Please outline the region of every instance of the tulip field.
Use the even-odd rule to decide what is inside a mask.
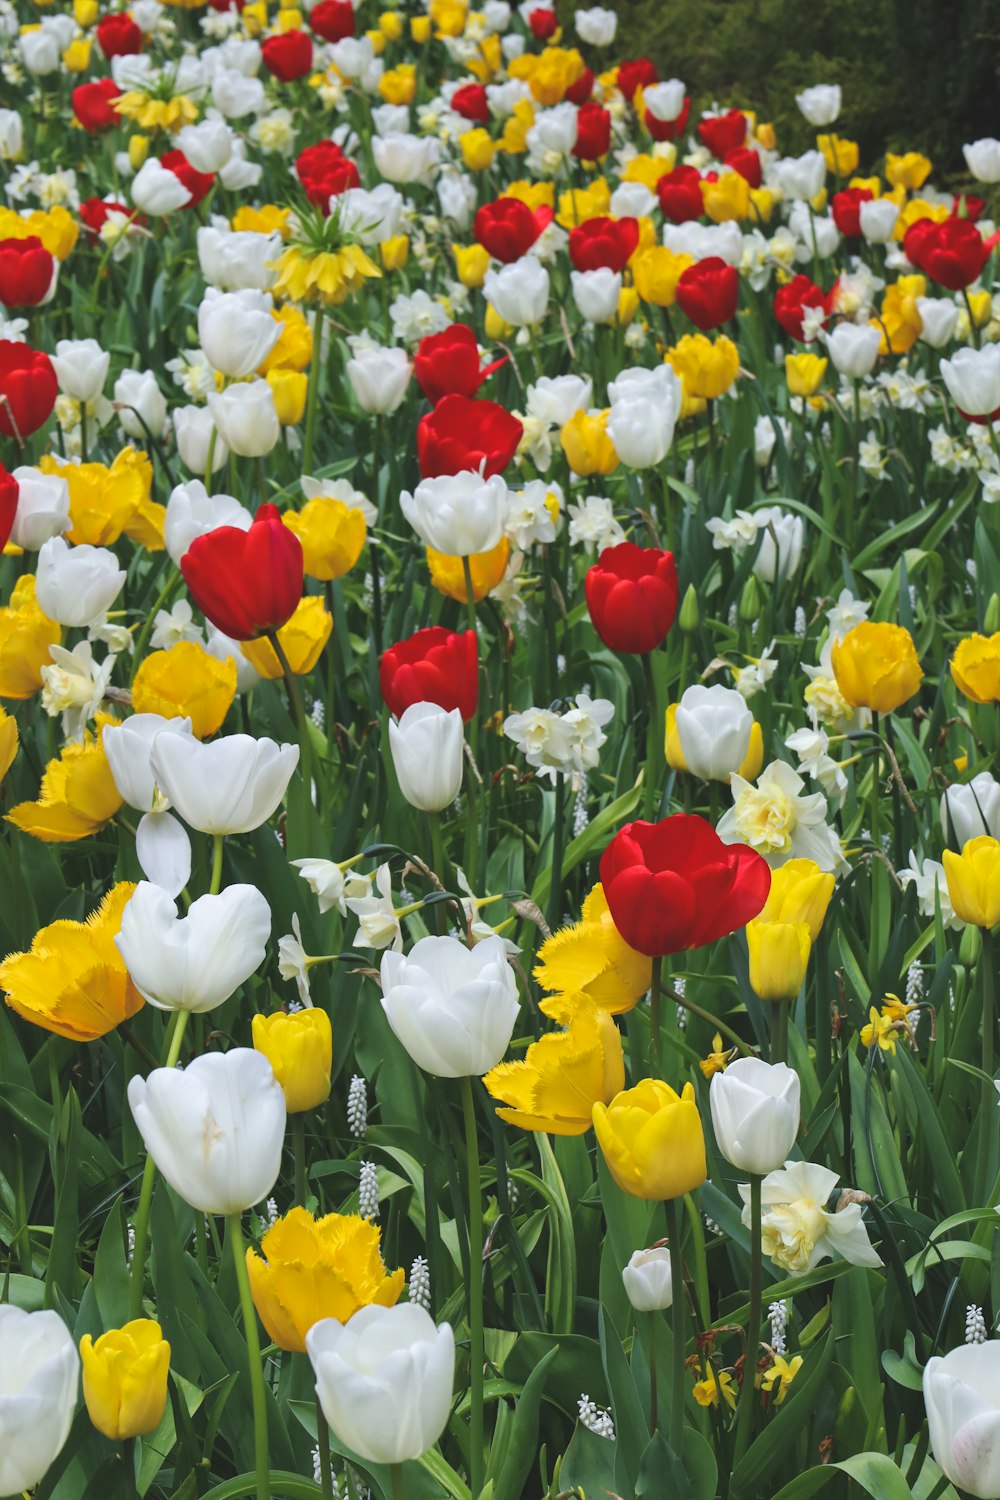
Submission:
[[[623,12],[531,0],[314,0],[0,0],[0,1500],[25,1500],[1000,1500],[1000,1065],[996,987],[1000,877],[1000,139],[969,139],[957,160],[857,145],[849,79],[803,76],[791,127],[690,90],[664,57],[640,56]]]

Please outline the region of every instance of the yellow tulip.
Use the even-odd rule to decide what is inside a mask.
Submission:
[[[701,190],[705,213],[714,222],[741,221],[747,217],[750,207],[750,188],[748,182],[739,172],[731,171],[721,171],[716,181],[702,179]]]
[[[828,364],[828,359],[808,352],[785,354],[784,360],[786,381],[789,393],[796,397],[810,398],[815,394],[823,380]]]
[[[102,726],[118,722],[104,715],[97,715],[97,734],[87,733],[82,741],[66,743],[59,757],[48,762],[43,774],[38,801],[20,803],[12,809],[6,820],[21,830],[44,842],[72,842],[91,836],[119,811],[123,800],[117,789],[101,741]]]
[[[80,1340],[83,1394],[91,1422],[103,1435],[116,1441],[147,1435],[157,1427],[165,1411],[171,1346],[164,1340],[160,1326],[156,1320],[141,1318],[101,1335],[95,1342],[89,1333]]]
[[[241,18],[244,29],[248,35],[252,37],[258,35],[267,26],[267,5],[259,0],[252,0],[252,2],[245,5],[241,14]]]
[[[856,170],[859,163],[859,147],[857,142],[830,133],[817,136],[817,146],[823,155],[829,172],[843,179]]]
[[[506,538],[501,538],[500,542],[488,552],[470,555],[468,559],[474,600],[481,601],[503,580],[510,557],[510,544]],[[463,559],[458,556],[450,556],[427,547],[426,552],[431,582],[440,593],[463,604],[467,602],[467,592]]]
[[[651,959],[631,948],[620,935],[612,920],[602,885],[597,882],[584,900],[580,922],[559,929],[542,943],[533,973],[536,980],[545,990],[579,993],[612,1016],[630,1011],[648,991],[651,980]]]
[[[1000,841],[985,835],[965,842],[961,854],[946,849],[942,856],[949,896],[957,916],[966,923],[990,930],[1000,922]]]
[[[501,1120],[525,1130],[568,1136],[582,1135],[591,1127],[593,1105],[609,1103],[623,1088],[625,1079],[621,1036],[610,1014],[582,995],[569,994],[544,1002],[545,1013],[563,1024],[563,1030],[546,1034],[529,1046],[523,1060],[498,1064],[482,1078],[487,1091],[507,1107],[496,1110]]]
[[[146,453],[127,446],[119,452],[110,467],[97,462],[83,464],[65,463],[53,455],[42,455],[38,467],[43,473],[64,478],[69,487],[71,528],[66,538],[74,544],[109,546],[117,541],[137,510],[150,499],[152,467]]]
[[[770,222],[776,203],[775,193],[769,188],[762,186],[758,188],[751,188],[749,196],[753,215],[758,222],[765,224]]]
[[[305,373],[288,369],[271,369],[265,378],[272,392],[276,413],[280,424],[285,427],[295,426],[302,420],[305,408],[308,385],[308,378]]]
[[[451,248],[455,259],[457,277],[461,284],[470,289],[477,289],[482,286],[490,264],[490,257],[486,248],[478,244],[463,246],[453,244]]]
[[[484,328],[487,338],[495,343],[509,340],[515,332],[514,327],[501,318],[492,304],[487,303],[484,321]]]
[[[16,720],[0,707],[0,785],[4,780],[17,754],[18,746],[18,729]]]
[[[89,37],[79,37],[74,40],[62,55],[62,62],[68,74],[79,74],[85,72],[89,66],[92,43]]]
[[[535,108],[529,99],[519,99],[515,105],[513,112],[505,119],[498,149],[509,155],[523,154],[527,148],[527,135],[535,120]]]
[[[746,931],[749,953],[749,977],[751,986],[759,998],[766,1001],[790,1001],[798,995],[804,981],[811,949],[810,925],[805,921],[787,921],[765,920],[759,917],[747,924]]]
[[[384,72],[379,81],[379,92],[386,102],[393,105],[408,105],[412,103],[416,93],[416,70],[414,64],[401,64],[394,69]]]
[[[684,336],[675,347],[667,351],[665,359],[683,380],[685,396],[702,400],[716,399],[730,389],[739,372],[739,355],[736,345],[725,335],[718,336],[714,341],[700,333]]]
[[[332,497],[318,496],[308,501],[300,511],[286,511],[283,516],[284,523],[299,539],[302,545],[305,573],[318,581],[329,581],[342,577],[355,566],[365,544],[367,529],[364,512]]]
[[[535,58],[528,80],[529,87],[535,100],[544,107],[550,107],[561,102],[570,88],[581,79],[586,69],[583,58],[578,50],[549,46]],[[510,72],[515,74],[512,66]]]
[[[967,289],[968,305],[972,315],[972,321],[977,328],[984,328],[992,320],[992,293],[984,288],[978,291]]]
[[[664,308],[675,305],[677,284],[684,271],[694,263],[693,258],[684,254],[678,254],[663,246],[652,246],[635,254],[630,262],[635,290],[643,301]]]
[[[777,139],[774,124],[768,123],[758,123],[755,132],[756,139],[765,150],[772,151],[776,149]]]
[[[908,230],[914,223],[929,218],[935,222],[942,222],[950,216],[950,209],[944,205],[932,204],[925,199],[915,198],[902,204],[892,236],[902,242]],[[903,190],[899,189],[886,197],[894,197],[896,191],[902,194]]]
[[[268,1230],[261,1242],[261,1255],[248,1248],[246,1262],[255,1307],[269,1336],[282,1350],[305,1353],[305,1336],[314,1323],[330,1316],[344,1323],[360,1308],[368,1305],[395,1306],[406,1280],[402,1268],[389,1274],[380,1255],[380,1229],[358,1215],[329,1214],[317,1220],[302,1207],[295,1207]]]
[[[277,13],[276,22],[279,33],[301,28],[302,18],[302,12],[295,8],[280,8]]]
[[[677,771],[684,772],[688,770],[676,725],[677,703],[668,705],[665,717],[665,756],[668,766]],[[760,773],[763,763],[763,737],[760,724],[754,719],[751,729],[747,752],[738,770],[738,774],[745,780],[755,780]]]
[[[431,20],[429,16],[412,16],[410,20],[410,32],[412,40],[418,45],[424,45],[430,39],[431,31]]]
[[[909,191],[917,190],[923,185],[930,173],[933,164],[928,158],[920,153],[911,151],[901,155],[887,153],[885,160],[885,177],[895,187],[901,187]]]
[[[926,278],[921,275],[900,276],[887,290],[880,311],[879,325],[882,331],[881,354],[902,354],[908,352],[916,342],[923,328],[922,319],[917,306],[918,299],[925,296],[927,288]]]
[[[278,341],[258,368],[257,373],[267,376],[272,370],[285,369],[299,371],[305,370],[311,362],[313,346],[312,333],[309,321],[299,309],[289,304],[272,311],[272,316],[281,326],[281,334]]]
[[[634,286],[623,286],[619,294],[615,322],[618,327],[627,327],[634,319],[638,311],[640,298]]]
[[[460,138],[460,145],[464,164],[467,170],[474,172],[488,169],[492,164],[496,150],[496,144],[486,129],[478,127],[464,133]]]
[[[46,211],[35,210],[23,216],[6,207],[0,207],[0,238],[39,238],[47,251],[60,261],[65,260],[75,246],[81,226],[63,206],[57,205]]]
[[[383,270],[389,272],[404,269],[409,259],[410,240],[408,234],[399,234],[382,241],[379,246],[380,257]]]
[[[34,574],[24,574],[15,585],[8,605],[0,610],[0,698],[20,700],[31,698],[42,686],[41,667],[51,665],[50,646],[60,643],[61,627],[46,617],[37,604]]]
[[[89,1042],[108,1033],[143,1007],[143,998],[131,981],[114,939],[120,928],[123,909],[136,888],[125,881],[114,886],[86,921],[59,920],[36,932],[30,952],[11,954],[0,966],[0,986],[6,993],[7,1004],[28,1022],[72,1041]]]
[[[560,433],[560,443],[569,465],[578,476],[587,477],[596,474],[607,475],[617,467],[619,460],[611,440],[606,433],[609,409],[591,412],[580,409],[562,427]]]
[[[267,1058],[285,1095],[286,1107],[289,1113],[300,1113],[316,1108],[329,1097],[331,1085],[332,1051],[332,1028],[328,1013],[317,1007],[309,1007],[290,1014],[280,1011],[268,1016],[257,1014],[252,1019],[253,1047]]]
[[[313,670],[332,632],[333,618],[326,608],[323,598],[318,595],[308,595],[303,597],[292,616],[277,632],[277,637],[293,673],[297,675],[306,675]],[[242,644],[243,655],[261,676],[269,680],[282,678],[283,670],[268,638],[262,637]]]
[[[691,1083],[686,1083],[680,1096],[665,1082],[647,1078],[616,1096],[608,1106],[597,1102],[593,1108],[593,1123],[597,1139],[609,1169],[618,1186],[631,1195],[649,1200],[672,1199],[698,1188],[706,1179],[707,1173],[703,1128]]]
[[[443,36],[459,37],[465,28],[468,7],[464,0],[431,0],[428,9],[430,19],[437,28],[439,34]]]
[[[235,697],[237,684],[237,664],[231,657],[221,662],[195,641],[182,641],[168,649],[151,653],[141,662],[133,683],[133,706],[136,712],[161,714],[165,717],[190,717],[194,734],[199,740],[215,733],[222,725]]]
[[[579,188],[560,194],[556,219],[560,226],[568,230],[587,221],[591,218],[605,216],[610,212],[610,189],[606,180],[602,177],[593,180],[587,188]]]
[[[770,888],[766,903],[756,921],[762,923],[805,923],[809,931],[810,941],[815,942],[822,927],[836,881],[832,873],[823,872],[814,861],[804,858],[796,858],[788,861],[772,872]]]
[[[882,185],[880,177],[876,175],[868,178],[856,176],[851,177],[848,184],[849,188],[856,188],[869,191],[875,199],[882,196]]]
[[[923,675],[912,638],[904,628],[888,623],[863,621],[832,647],[832,663],[838,687],[848,703],[855,708],[866,707],[877,713],[892,713],[919,690]]]
[[[86,29],[93,25],[99,15],[99,7],[98,0],[74,0],[73,7],[74,18],[79,27]]]
[[[956,649],[950,665],[951,675],[956,685],[964,696],[977,703],[1000,701],[1000,632],[987,637],[979,634],[974,634],[962,640]]]
[[[151,552],[161,551],[165,549],[164,529],[165,525],[166,506],[147,497],[137,507],[125,525],[122,534]]]
[[[231,222],[231,227],[237,231],[255,232],[267,235],[276,232],[284,238],[288,238],[291,209],[273,204],[265,204],[258,208],[248,205],[241,206],[236,212]],[[297,310],[285,308],[278,311],[275,315],[285,320],[289,313],[295,311],[297,315]]]
[[[149,145],[149,137],[139,133],[135,133],[128,139],[127,152],[130,165],[133,171],[138,171],[145,161],[148,155]]]
[[[397,41],[402,34],[403,24],[403,19],[398,11],[385,11],[379,16],[378,27],[387,41]]]
[[[540,207],[548,207],[555,208],[555,188],[551,181],[533,181],[526,179],[517,179],[505,187],[503,196],[516,198],[526,204],[533,212]],[[603,179],[598,179],[590,186],[595,187],[597,181],[603,182]],[[611,195],[608,193],[608,203]],[[606,191],[607,185],[603,184]]]
[[[671,143],[665,143],[666,149],[654,156],[647,153],[638,153],[628,161],[621,175],[621,180],[639,183],[655,194],[658,181],[673,169],[677,154]]]

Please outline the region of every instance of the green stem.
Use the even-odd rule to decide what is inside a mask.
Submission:
[[[218,894],[221,889],[224,841],[225,835],[216,833],[213,837],[213,853],[210,889],[209,894]]]
[[[475,598],[470,559],[468,555],[462,555],[462,561],[466,598],[466,609],[467,629],[476,634],[476,621]]]
[[[661,986],[662,958],[657,954],[651,961],[650,1010],[650,1029],[651,1051],[650,1062],[654,1078],[659,1078],[661,1071]]]
[[[266,634],[281,668],[285,683],[290,708],[298,733],[301,755],[301,768],[306,787],[307,799],[312,799],[313,781],[312,746],[303,703],[296,678],[276,632],[270,629]]]
[[[656,1336],[658,1316],[655,1312],[647,1315],[648,1339],[648,1360],[650,1391],[649,1433],[652,1438],[657,1431],[658,1421],[658,1401],[656,1347]]]
[[[786,1062],[787,1057],[788,1030],[790,1002],[779,1000],[772,1004],[770,1059],[771,1063]]]
[[[129,1284],[128,1304],[130,1322],[141,1315],[149,1221],[156,1168],[152,1155],[147,1152],[134,1226],[134,1242]],[[174,1023],[164,1067],[170,1069],[176,1066],[190,1012],[182,1010],[175,1013]]]
[[[675,1198],[666,1200],[672,1285],[672,1330],[673,1334],[670,1443],[678,1459],[682,1461],[685,1394],[685,1301],[681,1247],[682,1222],[680,1200]]]
[[[754,1056],[753,1049],[730,1027],[709,1011],[701,1007],[673,989],[665,989],[664,993],[679,1006],[709,1023],[737,1049],[742,1056]]]
[[[157,614],[171,599],[183,580],[181,572],[175,569],[162,588],[145,619],[135,643],[133,654],[133,667],[131,680],[133,684],[137,672],[144,657],[145,651]]]
[[[440,813],[430,813],[429,818],[431,845],[431,869],[444,884],[446,869],[446,859],[444,847],[442,822]]]
[[[333,1500],[333,1481],[328,1428],[319,1398],[318,1393],[315,1400],[317,1427],[317,1437],[322,1494],[325,1500]]]
[[[565,837],[564,777],[557,773],[554,782],[554,800],[551,878],[548,906],[548,921],[551,928],[560,927],[562,920],[562,894],[563,864]]]
[[[872,727],[874,735],[873,746],[871,799],[870,810],[870,833],[873,849],[881,850],[880,827],[880,763],[881,739],[878,712],[872,712]]]
[[[643,813],[644,819],[650,822],[654,820],[659,809],[659,803],[656,794],[658,786],[658,769],[663,760],[662,742],[657,707],[657,694],[651,652],[642,655],[646,689],[648,717]]]
[[[981,1071],[987,1076],[983,1080],[979,1132],[979,1145],[975,1180],[976,1186],[975,1205],[985,1204],[993,1184],[990,1166],[997,1104],[993,1081],[994,1073],[995,985],[993,933],[984,927],[981,931],[982,945],[979,960],[983,975]]]
[[[752,1435],[755,1398],[755,1379],[762,1304],[761,1207],[761,1176],[750,1174],[750,1207],[751,1213],[750,1236],[750,1297],[745,1360],[737,1421],[734,1466],[738,1463]]]
[[[403,1480],[403,1472],[401,1464],[395,1464],[390,1466],[392,1500],[404,1500],[405,1494]]]
[[[305,1207],[307,1192],[304,1114],[299,1112],[292,1115],[292,1128],[294,1159],[295,1202],[299,1205]]]
[[[478,1500],[483,1484],[484,1458],[484,1357],[483,1296],[482,1262],[483,1258],[483,1227],[479,1157],[474,1098],[471,1077],[463,1077],[461,1083],[466,1152],[469,1220],[469,1311],[470,1333],[470,1482],[471,1500]]]
[[[246,1264],[240,1214],[226,1216],[239,1292],[247,1349],[252,1398],[257,1500],[271,1500],[266,1396],[256,1313],[252,1297]]]
[[[312,335],[313,340],[309,383],[307,397],[307,405],[303,455],[303,472],[308,475],[312,475],[312,465],[318,393],[321,377],[321,354],[323,310],[322,305],[317,305],[313,316]]]

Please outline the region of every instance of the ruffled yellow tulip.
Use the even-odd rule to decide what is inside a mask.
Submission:
[[[846,701],[854,708],[866,707],[877,713],[891,713],[913,696],[920,687],[923,674],[912,638],[907,630],[891,623],[864,621],[833,646],[831,656],[837,684]]]
[[[50,665],[50,646],[60,643],[61,627],[44,615],[36,601],[35,578],[33,574],[25,574],[16,582],[9,604],[0,610],[0,698],[19,700],[31,698],[42,686],[41,668]]]
[[[621,1037],[610,1014],[582,995],[563,995],[542,1003],[545,1013],[565,1026],[563,1031],[548,1033],[529,1046],[523,1060],[498,1064],[483,1077],[487,1091],[506,1106],[496,1111],[501,1119],[522,1129],[566,1136],[582,1135],[591,1127],[593,1105],[608,1102],[624,1087],[625,1076]]]
[[[538,983],[546,990],[581,993],[612,1016],[631,1010],[648,990],[651,980],[651,959],[633,949],[623,940],[613,922],[602,885],[598,883],[591,889],[583,903],[581,921],[557,930],[540,946],[533,974]]]
[[[97,715],[97,734],[86,733],[83,742],[72,742],[65,745],[59,757],[48,762],[43,776],[38,801],[17,804],[7,816],[7,820],[22,831],[44,842],[73,842],[90,836],[101,828],[121,808],[123,800],[116,787],[101,741],[102,726],[118,722],[104,715]]]
[[[215,733],[221,726],[235,697],[237,684],[237,666],[231,657],[221,662],[195,641],[182,641],[168,649],[152,653],[142,661],[133,682],[133,706],[136,712],[161,714],[165,717],[190,717],[194,735],[200,739]]]

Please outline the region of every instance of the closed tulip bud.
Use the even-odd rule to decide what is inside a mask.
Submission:
[[[811,859],[799,858],[789,860],[772,872],[770,888],[766,902],[760,914],[760,923],[806,924],[811,942],[815,942],[821,929],[834,888],[835,878],[833,874],[825,872]]]
[[[501,939],[492,935],[470,949],[453,937],[427,937],[419,940],[408,955],[387,950],[381,960],[382,1005],[391,1028],[417,1065],[435,1077],[481,1076],[499,1062],[507,1048],[519,1010],[516,980]]]
[[[167,402],[152,371],[122,371],[114,383],[114,398],[119,420],[123,429],[127,435],[140,442],[150,435],[155,438],[162,435],[167,415]]]
[[[490,256],[485,247],[478,244],[463,246],[452,244],[452,251],[455,259],[457,276],[462,285],[470,289],[482,288],[490,263]]]
[[[247,457],[262,457],[272,450],[280,439],[280,425],[271,388],[265,379],[256,379],[232,385],[222,391],[208,395],[209,411],[222,439],[232,453]]]
[[[720,1150],[727,1160],[739,1170],[762,1176],[782,1165],[790,1152],[798,1132],[800,1113],[800,1081],[797,1073],[783,1063],[769,1064],[756,1057],[740,1057],[711,1079],[710,1100],[714,1132]]]
[[[961,641],[957,647],[950,663],[951,676],[961,692],[972,701],[981,704],[1000,700],[1000,633],[995,633],[988,637],[976,633]]]
[[[738,609],[738,618],[745,623],[754,624],[760,616],[762,607],[759,587],[756,574],[752,573],[746,579],[742,589]]]
[[[299,747],[241,734],[222,736],[207,745],[181,735],[157,736],[150,756],[154,777],[177,811],[191,827],[216,836],[251,832],[269,819],[280,804],[299,759]]]
[[[676,706],[673,725],[678,738],[684,769],[704,780],[728,782],[732,772],[740,772],[750,750],[754,718],[745,700],[737,690],[716,684],[708,687],[697,685],[688,688]]]
[[[954,844],[960,849],[974,838],[987,834],[995,838],[1000,837],[1000,785],[990,773],[983,771],[966,784],[956,784],[948,787],[941,799],[940,814],[942,829],[948,842]]]
[[[915,302],[921,322],[920,341],[932,348],[939,349],[947,345],[954,337],[959,317],[959,307],[953,302],[944,298],[918,297]]]
[[[141,882],[126,906],[115,942],[134,984],[149,1003],[162,1010],[207,1013],[225,1002],[262,964],[271,927],[271,908],[263,895],[254,885],[231,885],[218,894],[206,894],[192,903],[182,918],[168,892],[157,885]]]
[[[923,679],[923,674],[912,638],[904,628],[888,623],[863,621],[848,632],[844,638],[833,645],[831,656],[836,681],[845,699],[854,708],[865,707],[879,713],[892,713],[916,693]]]
[[[970,172],[978,181],[988,184],[1000,183],[1000,140],[993,138],[982,138],[976,141],[963,146],[963,153]]]
[[[185,1068],[158,1068],[145,1079],[133,1075],[128,1086],[129,1105],[145,1145],[165,1180],[187,1203],[204,1214],[238,1215],[270,1194],[279,1173],[286,1118],[285,1100],[268,1059],[251,1049],[235,1048],[226,1053],[212,1052],[199,1055]]]
[[[817,85],[806,89],[795,96],[796,103],[807,122],[817,128],[827,127],[835,123],[841,111],[842,101],[842,91],[840,85]]]
[[[109,367],[110,355],[108,351],[103,350],[95,339],[61,340],[56,343],[56,352],[50,357],[62,393],[82,402],[94,401],[102,394]]]
[[[316,1108],[329,1097],[331,1084],[332,1050],[332,1028],[328,1014],[315,1006],[292,1013],[278,1012],[270,1016],[254,1015],[252,1023],[253,1047],[268,1058],[284,1093],[288,1114],[300,1113]]]
[[[0,1304],[0,1491],[15,1496],[38,1485],[66,1443],[76,1408],[80,1364],[76,1346],[63,1320],[52,1310],[27,1313],[14,1305]]]
[[[993,635],[1000,629],[1000,596],[994,591],[990,596],[984,615],[984,629],[988,634]]]
[[[390,414],[400,406],[406,394],[412,371],[412,367],[404,349],[395,348],[357,348],[345,369],[355,397],[364,412],[375,415]]]
[[[663,1245],[635,1251],[621,1273],[626,1294],[633,1309],[640,1312],[653,1312],[665,1310],[672,1306],[673,1298],[672,1276],[669,1249]]]
[[[594,1131],[610,1172],[621,1189],[631,1195],[649,1200],[676,1198],[699,1187],[707,1177],[704,1135],[692,1084],[686,1083],[680,1095],[659,1079],[645,1079],[621,1093],[607,1106],[600,1103],[593,1105]]]
[[[977,1500],[994,1500],[1000,1493],[1000,1400],[998,1396],[998,1376],[1000,1372],[1000,1340],[992,1339],[984,1343],[960,1345],[942,1357],[929,1358],[923,1372],[923,1392],[933,1457],[947,1479]]]
[[[756,919],[747,924],[746,931],[749,954],[749,978],[751,986],[759,999],[766,1001],[790,1001],[799,994],[805,979],[811,948],[810,928],[806,921],[781,921]]]
[[[447,711],[433,703],[419,702],[407,708],[398,721],[389,721],[389,742],[393,763],[403,796],[411,806],[425,812],[440,812],[454,801],[461,787],[464,764],[464,738],[462,718],[458,709]]]
[[[956,914],[962,921],[989,931],[1000,922],[1000,842],[994,837],[984,835],[972,839],[964,845],[961,854],[945,849],[942,859],[950,898]]]
[[[278,419],[283,427],[294,426],[301,422],[305,411],[308,383],[308,376],[304,373],[286,369],[275,369],[267,372],[266,379],[271,390]]]
[[[182,461],[189,470],[203,477],[211,459],[211,467],[213,474],[223,467],[229,456],[229,447],[218,431],[211,412],[207,407],[187,406],[176,409],[173,413],[173,427],[179,453]]]
[[[942,360],[940,367],[942,377],[952,399],[962,416],[981,425],[987,425],[1000,417],[1000,345],[990,343],[982,349],[962,348],[949,360]]]
[[[899,215],[899,205],[889,198],[869,199],[860,204],[859,222],[862,235],[870,244],[887,244],[893,235]]]
[[[697,592],[693,584],[689,584],[682,600],[677,620],[680,629],[686,633],[692,633],[699,628],[700,620],[700,609]]]
[[[344,1324],[330,1317],[312,1325],[306,1337],[306,1346],[316,1379],[316,1393],[329,1426],[337,1438],[368,1463],[396,1464],[421,1457],[441,1437],[450,1413],[454,1380],[455,1349],[452,1328],[446,1323],[437,1327],[426,1310],[411,1302],[388,1307],[372,1305],[361,1308]]]
[[[157,1427],[165,1412],[171,1346],[163,1338],[160,1326],[155,1320],[140,1318],[95,1339],[89,1333],[79,1342],[83,1371],[83,1393],[90,1419],[96,1429],[111,1440],[119,1441],[146,1435]]]

